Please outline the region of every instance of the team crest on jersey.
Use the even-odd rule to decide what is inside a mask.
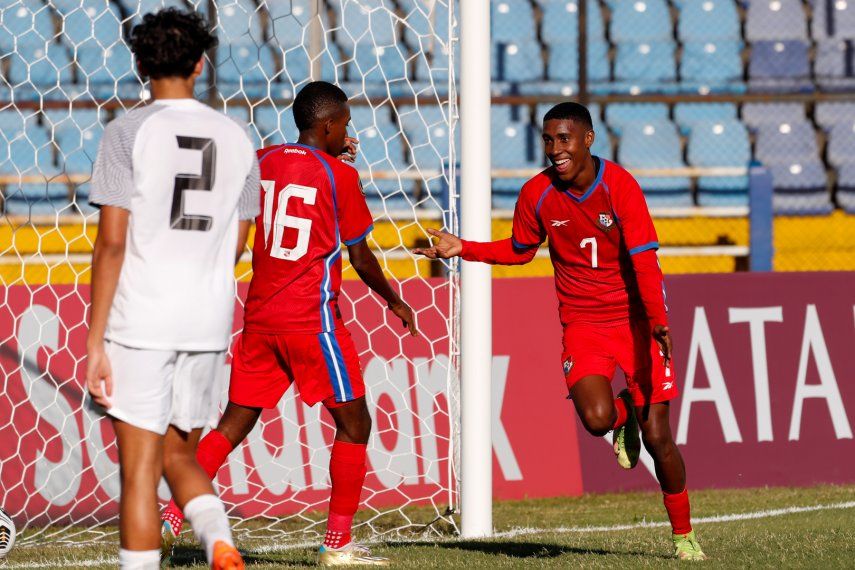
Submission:
[[[563,372],[565,376],[569,375],[571,371],[574,364],[574,363],[571,356],[566,359],[563,363]]]
[[[601,227],[605,231],[610,231],[614,226],[614,219],[611,213],[600,213],[598,217],[598,222]]]

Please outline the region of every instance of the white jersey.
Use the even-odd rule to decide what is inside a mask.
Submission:
[[[130,211],[125,254],[115,297],[110,311],[105,338],[128,347],[159,350],[216,351],[227,349],[232,326],[235,296],[233,270],[239,219],[254,219],[259,209],[258,162],[245,125],[193,99],[166,99],[128,113],[106,126],[93,172],[89,202],[98,206],[117,206]]]

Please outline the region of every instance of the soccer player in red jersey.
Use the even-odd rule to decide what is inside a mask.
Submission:
[[[216,429],[208,433],[198,445],[197,460],[212,478],[235,447],[247,437],[265,408],[273,408],[293,382],[297,384],[301,399],[310,406],[320,402],[329,410],[337,428],[330,461],[331,494],[327,530],[318,561],[325,565],[387,565],[389,560],[371,555],[368,549],[351,541],[351,527],[367,472],[366,451],[372,422],[365,401],[365,388],[357,352],[339,313],[338,299],[341,283],[341,245],[347,246],[350,262],[361,279],[387,303],[389,308],[415,336],[417,332],[413,311],[390,286],[366,240],[374,224],[363,195],[356,169],[335,158],[346,150],[350,113],[345,92],[328,82],[312,82],[299,92],[292,108],[300,135],[297,143],[272,146],[258,151],[261,173],[262,194],[253,250],[253,274],[245,307],[244,330],[235,347],[227,407]],[[163,513],[165,544],[178,536],[184,518],[172,502]]]
[[[684,462],[671,434],[668,403],[678,394],[671,364],[671,339],[664,299],[663,279],[657,257],[658,239],[641,190],[634,178],[620,166],[589,154],[595,136],[589,111],[577,103],[560,103],[544,116],[543,135],[544,150],[552,165],[524,184],[516,205],[511,238],[487,243],[468,242],[448,233],[429,230],[439,240],[433,247],[413,250],[431,258],[461,256],[465,260],[507,265],[530,263],[540,245],[548,238],[559,304],[560,320],[564,328],[561,364],[571,399],[586,430],[597,437],[614,430],[615,453],[622,468],[634,468],[640,452],[639,424],[644,445],[653,458],[673,532],[676,556],[685,559],[705,558],[692,530]],[[618,365],[627,374],[627,388],[615,400],[610,384]]]

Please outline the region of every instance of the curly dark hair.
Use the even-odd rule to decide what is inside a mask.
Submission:
[[[167,8],[154,13],[145,14],[141,23],[135,26],[131,32],[130,47],[138,63],[141,73],[152,79],[159,79],[167,77],[189,77],[193,72],[195,65],[207,50],[217,45],[218,37],[209,31],[206,21],[194,11],[182,11],[175,8]]]
[[[316,81],[308,84],[296,95],[293,105],[293,113],[296,126],[300,132],[310,129],[316,122],[325,120],[339,111],[348,100],[347,96],[339,87],[324,81]]]

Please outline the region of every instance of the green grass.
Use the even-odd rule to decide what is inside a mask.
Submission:
[[[578,527],[622,525],[666,521],[660,495],[654,493],[598,494],[574,498],[495,502],[493,523],[498,533],[522,528],[535,530],[515,537],[462,541],[449,534],[431,542],[405,539],[375,545],[374,552],[392,558],[397,568],[443,567],[492,568],[535,567],[605,567],[657,568],[681,565],[671,558],[670,530],[666,527],[641,527],[618,531],[578,531]],[[852,568],[855,560],[855,508],[840,508],[737,521],[697,523],[694,528],[709,559],[704,566],[719,568]],[[693,491],[693,519],[706,517],[855,501],[855,486],[823,486],[804,489],[780,488]],[[41,546],[18,547],[6,560],[8,567],[73,568],[85,564],[92,568],[111,568],[115,564],[116,544],[108,543],[77,548]],[[313,566],[316,552],[311,548],[285,549],[279,540],[241,541],[247,564],[254,568]],[[179,568],[204,568],[202,552],[189,541],[178,545],[172,565]],[[413,518],[424,518],[426,512],[412,508]]]

